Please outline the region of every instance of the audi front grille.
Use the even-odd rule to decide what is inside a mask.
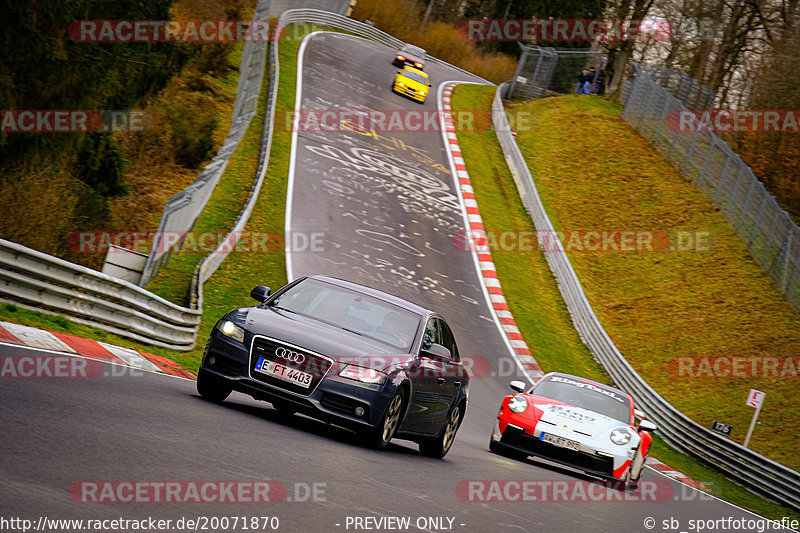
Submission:
[[[333,359],[321,355],[291,344],[272,338],[256,335],[253,340],[251,350],[249,368],[251,378],[255,380],[298,395],[307,396],[313,392],[333,364]],[[309,387],[287,380],[256,370],[256,366],[261,358],[270,362],[275,363],[289,369],[312,375]]]

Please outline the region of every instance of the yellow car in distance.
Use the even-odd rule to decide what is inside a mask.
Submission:
[[[403,70],[397,72],[392,88],[394,92],[407,96],[421,103],[425,102],[428,93],[431,86],[428,75],[424,72],[411,66],[404,66]]]

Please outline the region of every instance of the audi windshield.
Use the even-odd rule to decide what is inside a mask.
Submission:
[[[422,317],[418,314],[380,299],[376,298],[316,279],[306,279],[290,288],[275,298],[270,304],[273,308],[316,320],[380,342],[408,353],[415,339]]]

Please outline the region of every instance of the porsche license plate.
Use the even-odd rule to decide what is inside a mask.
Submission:
[[[289,368],[283,365],[267,360],[263,358],[259,358],[255,366],[255,370],[279,379],[297,384],[306,388],[310,387],[313,375],[296,369]]]
[[[553,444],[557,446],[567,448],[572,450],[579,451],[580,445],[578,441],[576,441],[562,437],[546,433],[542,433],[540,440]]]

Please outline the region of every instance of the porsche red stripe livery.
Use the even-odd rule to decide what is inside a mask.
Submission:
[[[647,420],[635,421],[644,416],[634,409],[633,397],[613,387],[568,374],[549,373],[533,387],[526,391],[524,382],[511,382],[511,389],[518,392],[503,399],[490,440],[490,451],[500,454],[520,458],[535,456],[582,470],[587,473],[622,484],[627,488],[634,489],[641,475],[652,439],[648,431],[656,430],[656,426]]]

